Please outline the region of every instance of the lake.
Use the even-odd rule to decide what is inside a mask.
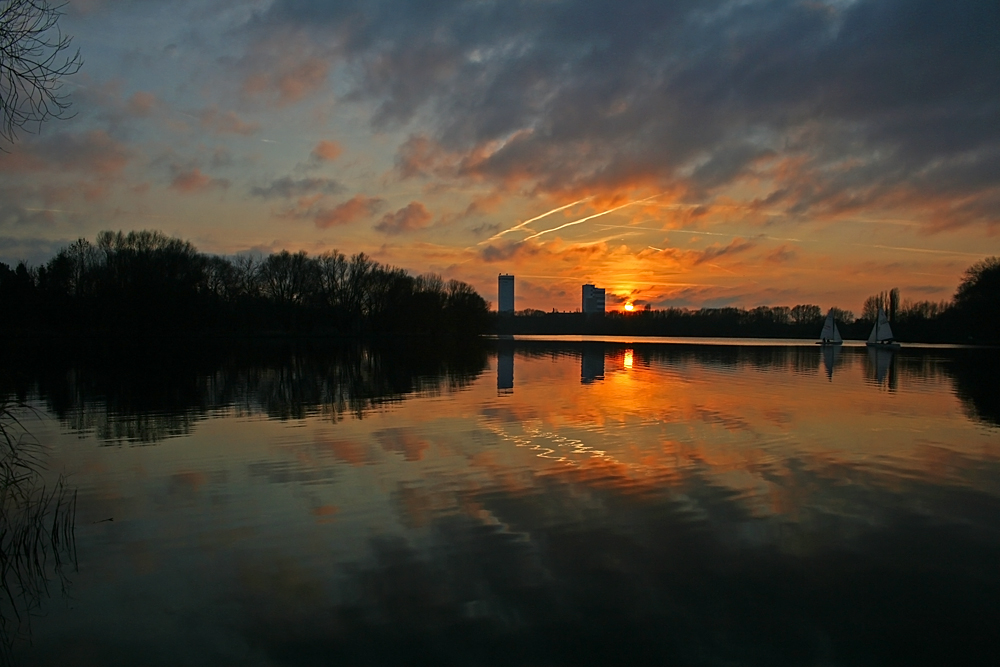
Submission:
[[[27,622],[4,621],[14,660],[22,665],[996,665],[1000,641],[1000,364],[997,351],[930,347],[878,353],[850,345],[834,350],[800,342],[716,341],[645,342],[577,340],[507,340],[441,348],[337,346],[311,343],[142,350],[107,345],[99,351],[64,350],[29,361],[8,361],[8,390],[35,409],[19,413],[26,430],[47,448],[47,480],[61,473],[76,496],[74,549],[35,600]]]

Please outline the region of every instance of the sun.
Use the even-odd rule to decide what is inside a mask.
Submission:
[[[625,310],[630,312],[634,310],[634,306],[632,303],[628,303],[623,306]]]

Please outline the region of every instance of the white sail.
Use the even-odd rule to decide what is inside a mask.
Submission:
[[[831,308],[827,316],[820,334],[820,338],[821,342],[826,343],[830,342],[837,343],[842,343],[843,340],[835,321],[833,311]]]
[[[883,310],[879,308],[877,320],[868,339],[867,343],[877,343],[885,341],[891,341],[894,337],[893,333],[890,326],[887,318]]]
[[[879,310],[878,327],[878,332],[876,337],[878,341],[892,340],[894,336],[887,318],[884,311]]]
[[[827,341],[832,340],[834,336],[835,324],[832,310],[827,316],[820,334],[820,339],[823,341]]]

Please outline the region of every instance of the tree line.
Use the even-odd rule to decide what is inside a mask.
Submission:
[[[762,306],[748,309],[732,307],[692,309],[678,308],[654,309],[650,307],[631,312],[610,312],[598,316],[577,312],[547,312],[529,309],[498,318],[497,331],[502,334],[577,334],[651,336],[814,338],[818,336],[827,312],[817,305],[801,304],[794,306]],[[859,318],[852,311],[836,308],[832,310],[842,335],[848,339],[866,339],[880,309],[886,312],[898,340],[914,342],[1000,344],[1000,258],[992,257],[975,264],[966,271],[953,299],[949,301],[913,301],[901,298],[898,288],[884,291],[866,298]]]
[[[167,333],[289,333],[359,335],[385,334],[456,335],[484,333],[490,326],[489,305],[469,284],[432,274],[413,276],[401,269],[381,264],[362,253],[349,257],[335,250],[311,257],[305,251],[229,257],[201,254],[191,243],[151,230],[127,232],[102,231],[93,243],[83,238],[62,249],[43,266],[31,267],[22,262],[12,268],[0,262],[0,296],[9,321],[8,331],[29,331],[162,334]]]

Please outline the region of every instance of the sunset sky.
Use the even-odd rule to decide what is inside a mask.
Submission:
[[[517,308],[579,310],[582,282],[606,287],[610,309],[625,303],[694,307],[816,304],[860,311],[865,296],[895,287],[909,300],[949,299],[968,265],[1000,251],[1000,2],[959,0],[575,0],[71,0],[60,25],[80,50],[84,67],[64,82],[76,117],[49,122],[0,153],[0,261],[42,263],[67,242],[105,230],[155,229],[189,240],[203,253],[228,254],[282,250],[363,252],[386,264],[466,280],[496,305],[497,273],[516,274]]]

